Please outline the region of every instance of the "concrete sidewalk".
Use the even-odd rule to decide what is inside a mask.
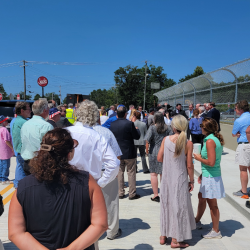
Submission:
[[[141,164],[139,161],[138,166],[140,171],[137,175],[137,191],[142,197],[137,200],[129,200],[127,197],[120,201],[120,227],[123,233],[122,236],[114,240],[109,240],[103,235],[99,241],[100,250],[151,250],[170,249],[170,243],[171,239],[168,239],[168,244],[162,246],[159,244],[160,228],[160,203],[152,202],[150,199],[152,192],[149,174],[143,174]],[[209,210],[207,209],[201,221],[204,225],[204,229],[200,230],[194,230],[192,240],[187,241],[190,245],[190,249],[205,250],[211,249],[218,250],[223,249],[236,250],[250,250],[250,241],[249,237],[250,227],[250,222],[238,211],[233,207],[224,199],[218,201],[219,208],[221,213],[220,227],[223,237],[222,239],[210,240],[202,239],[201,234],[207,231],[211,225],[211,219]],[[8,226],[7,222],[9,202],[5,206],[5,212],[0,218],[0,239],[2,240],[5,250],[17,250],[14,244],[8,241]],[[197,183],[197,178],[195,178],[195,188],[191,195],[192,203],[195,215],[197,210],[198,202],[197,195],[199,191],[199,186]],[[15,162],[15,158],[13,158],[11,162],[10,177],[14,178]],[[197,170],[201,168],[199,164],[195,164]],[[223,161],[226,161],[224,159],[228,154],[223,155]],[[223,173],[224,182],[226,182],[225,174]],[[0,186],[0,191],[6,186]],[[127,174],[125,173],[126,182],[127,180]],[[126,188],[126,193],[128,193],[128,188]],[[239,179],[235,176],[235,180]],[[225,148],[225,153],[227,152]]]

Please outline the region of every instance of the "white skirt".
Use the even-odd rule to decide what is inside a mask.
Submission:
[[[225,192],[223,182],[221,176],[217,177],[206,177],[202,176],[202,181],[200,187],[200,191],[198,191],[202,193],[202,198],[214,199],[220,199],[225,197]]]

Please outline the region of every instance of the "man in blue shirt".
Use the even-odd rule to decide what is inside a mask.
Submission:
[[[238,196],[242,198],[247,199],[249,198],[249,195],[247,191],[248,180],[248,176],[247,169],[250,173],[250,145],[248,139],[247,140],[246,130],[250,124],[250,119],[249,106],[247,100],[242,100],[244,101],[240,101],[235,104],[235,112],[240,116],[239,118],[235,120],[232,132],[232,136],[237,138],[238,146],[236,150],[236,154],[235,161],[239,164],[240,172],[240,176],[242,189],[238,191],[233,193],[233,195]]]

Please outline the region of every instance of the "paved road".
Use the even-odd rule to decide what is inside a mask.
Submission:
[[[120,201],[120,226],[123,231],[123,233],[121,237],[112,241],[106,239],[105,235],[100,239],[99,244],[100,250],[151,250],[170,249],[170,239],[168,240],[168,244],[163,246],[159,245],[160,227],[160,222],[159,218],[160,214],[160,204],[149,200],[152,193],[150,182],[150,175],[141,172],[137,174],[137,192],[143,197],[140,199],[131,201],[127,198]],[[208,230],[211,225],[211,220],[208,208],[201,222],[205,225],[203,230],[193,230],[193,239],[188,241],[191,245],[190,249],[195,249],[199,250],[204,249],[212,249],[216,250],[223,249],[223,250],[250,249],[250,221],[248,220],[227,202],[224,200],[219,200],[219,206],[221,213],[220,227],[223,237],[222,239],[210,240],[202,239],[200,235]],[[0,237],[6,250],[17,249],[13,244],[8,241],[7,234],[7,221],[9,202],[5,205],[6,211],[0,219]],[[195,189],[192,193],[192,202],[194,211],[196,214],[197,205],[198,203],[197,194],[199,190],[198,184],[196,182]],[[14,157],[11,166],[11,177],[14,178]],[[15,189],[11,188],[4,196],[4,199]],[[0,192],[4,187],[6,186],[0,186]],[[141,164],[139,163],[139,169],[141,169]]]

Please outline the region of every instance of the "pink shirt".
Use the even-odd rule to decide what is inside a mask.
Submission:
[[[3,160],[9,159],[14,155],[12,150],[11,149],[6,143],[6,141],[10,141],[12,145],[12,139],[10,134],[6,127],[0,127],[0,159]]]

